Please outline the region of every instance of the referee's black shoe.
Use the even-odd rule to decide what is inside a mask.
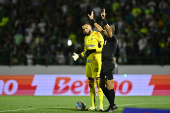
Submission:
[[[107,110],[103,111],[104,112],[114,112],[118,107],[115,103],[113,107],[109,106]]]

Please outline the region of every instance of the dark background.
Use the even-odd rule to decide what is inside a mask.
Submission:
[[[106,19],[109,25],[115,24],[116,29],[115,33],[119,41],[118,49],[115,54],[118,64],[123,65],[144,65],[148,64],[157,65],[170,65],[170,0],[0,0],[0,65],[85,65],[85,59],[81,57],[78,61],[74,62],[71,56],[72,56],[73,52],[79,53],[83,51],[84,36],[82,30],[82,25],[89,20],[87,15],[94,11],[94,18],[99,24],[103,26],[100,15],[104,7],[106,11]],[[68,47],[67,43],[68,39],[72,39],[72,45]],[[94,30],[96,30],[93,25],[92,26]]]

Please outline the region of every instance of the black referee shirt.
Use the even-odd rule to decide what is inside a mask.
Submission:
[[[102,61],[114,61],[114,54],[116,50],[118,43],[118,41],[115,35],[113,34],[112,38],[106,37],[108,38],[104,38],[104,45],[102,51]]]

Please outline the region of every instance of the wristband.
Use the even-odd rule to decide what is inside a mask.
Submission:
[[[82,57],[81,53],[77,55],[79,55],[79,57]],[[83,52],[83,54],[84,54],[84,53]]]
[[[97,51],[95,50],[97,49],[93,49],[91,50],[87,50],[86,53],[86,57],[87,57],[91,54]]]
[[[96,22],[93,18],[91,21],[93,24],[96,23]]]
[[[108,24],[106,20],[104,18],[103,20],[103,24],[106,25]]]

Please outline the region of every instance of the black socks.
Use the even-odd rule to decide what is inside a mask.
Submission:
[[[106,87],[103,91],[104,94],[108,101],[109,101],[109,93],[107,88]]]
[[[103,92],[105,96],[109,102],[111,107],[115,106],[114,105],[115,93],[114,89],[108,90],[106,87],[103,91]]]
[[[115,93],[114,89],[110,89],[112,90],[108,90],[108,93],[109,97],[108,95],[109,99],[110,107],[113,107],[114,105]]]

